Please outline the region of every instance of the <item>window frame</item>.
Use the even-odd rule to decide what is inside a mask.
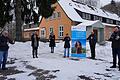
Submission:
[[[53,26],[50,26],[49,29],[49,33],[54,32],[54,30]],[[52,30],[52,31],[51,32],[51,30]]]
[[[64,26],[63,25],[59,25],[58,31],[59,31],[58,37],[61,38],[64,36]],[[62,28],[61,29],[61,27],[62,27]]]
[[[41,38],[45,38],[46,36],[46,29],[45,28],[41,28],[40,32],[40,36]]]

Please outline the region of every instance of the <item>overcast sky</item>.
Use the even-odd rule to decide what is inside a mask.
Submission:
[[[101,6],[103,6],[111,2],[111,0],[100,0],[101,2]],[[114,0],[118,2],[119,1],[120,1],[120,0],[116,0]]]

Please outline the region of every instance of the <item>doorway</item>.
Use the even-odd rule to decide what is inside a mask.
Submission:
[[[97,41],[98,43],[98,30],[97,29],[93,29],[94,34],[96,35]]]

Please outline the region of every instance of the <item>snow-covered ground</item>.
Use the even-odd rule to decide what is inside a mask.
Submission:
[[[6,79],[25,80],[83,80],[120,80],[120,71],[119,73],[118,69],[110,69],[109,67],[112,65],[111,44],[112,43],[108,42],[104,46],[96,45],[96,60],[88,59],[90,58],[75,60],[70,59],[72,58],[63,58],[63,50],[64,52],[63,44],[64,44],[63,42],[57,43],[56,42],[55,53],[50,53],[49,43],[44,43],[40,42],[39,50],[38,53],[38,57],[40,58],[32,58],[32,52],[31,54],[32,49],[30,45],[30,42],[20,43],[22,42],[17,42],[13,45],[10,45],[8,60],[10,63],[11,61],[14,63],[8,64],[7,63],[7,67],[15,67],[16,70],[23,71],[22,73],[13,74],[9,75],[6,75]],[[90,55],[90,52],[89,45],[87,42],[87,57],[91,56]],[[54,78],[52,78],[50,76],[51,74]],[[0,77],[2,77],[2,74],[0,74]],[[44,73],[41,72],[45,71],[44,72]],[[40,74],[41,73],[43,74]]]

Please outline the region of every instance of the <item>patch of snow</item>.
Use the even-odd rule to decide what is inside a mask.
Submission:
[[[39,30],[39,27],[35,28],[24,29],[24,31],[30,31],[35,30]]]
[[[106,11],[99,8],[86,5],[74,2],[72,0],[68,0],[64,1],[65,0],[60,0],[58,1],[62,8],[70,19],[74,21],[84,22],[85,20],[81,18],[79,14],[75,11],[75,9],[79,10],[79,11],[91,14],[104,17],[106,18],[115,20],[120,21],[120,19],[118,15],[114,14],[111,13]]]
[[[102,80],[106,79],[107,80],[120,79],[119,77],[120,71],[119,73],[118,69],[113,69],[110,71],[106,71],[106,69],[110,69],[109,68],[112,64],[111,65],[112,59],[111,42],[107,42],[104,46],[102,46],[98,44],[96,46],[96,59],[98,60],[87,59],[89,58],[83,59],[79,59],[79,61],[72,60],[69,58],[63,58],[64,48],[63,49],[64,42],[56,43],[55,52],[56,53],[50,53],[49,43],[44,43],[40,42],[40,45],[38,51],[38,57],[40,58],[32,58],[32,51],[31,42],[27,42],[23,43],[19,42],[17,42],[13,45],[10,45],[9,53],[9,57],[8,60],[11,58],[16,59],[14,64],[7,64],[7,67],[11,66],[15,66],[17,67],[16,69],[24,71],[24,73],[23,73],[12,75],[7,76],[10,80],[10,78],[14,78],[17,80],[35,80],[35,76],[27,76],[35,70],[26,69],[26,65],[30,65],[36,68],[36,69],[51,70],[61,70],[58,72],[53,74],[58,77],[52,80],[81,80],[77,77],[83,75],[85,75],[86,77],[90,77],[93,79],[99,78]],[[90,49],[88,41],[86,46],[87,48],[87,57],[90,57]],[[105,75],[112,76],[110,77],[106,77]],[[100,74],[102,75],[97,75]]]

